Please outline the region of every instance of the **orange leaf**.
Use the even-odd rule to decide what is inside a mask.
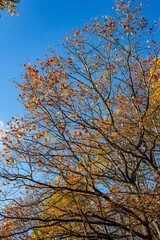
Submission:
[[[160,192],[155,192],[156,195],[160,195]]]
[[[160,177],[158,176],[154,178],[154,181],[158,181]]]
[[[78,30],[77,29],[76,34],[79,34],[82,33]]]
[[[93,96],[95,97],[93,98],[97,100],[99,98],[97,96]]]

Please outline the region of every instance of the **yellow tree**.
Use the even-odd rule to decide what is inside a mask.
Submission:
[[[160,58],[158,55],[157,59],[154,59],[153,64],[153,66],[150,71],[152,82],[152,86],[153,90],[152,95],[152,101],[155,109],[159,108],[160,96]]]
[[[2,239],[108,239],[160,239],[159,216],[159,186],[160,168],[159,164],[160,148],[159,138],[160,132],[159,111],[154,110],[159,108],[159,103],[156,99],[159,79],[159,48],[157,43],[153,40],[154,26],[148,27],[147,21],[141,14],[142,6],[132,1],[127,2],[121,1],[115,5],[116,17],[102,17],[102,19],[95,18],[93,22],[84,25],[83,30],[74,30],[71,36],[67,35],[66,40],[63,45],[66,49],[64,56],[58,55],[52,50],[46,61],[37,59],[35,66],[27,63],[23,66],[24,72],[22,81],[16,83],[21,92],[19,97],[27,111],[26,115],[9,121],[10,130],[4,134],[2,138],[4,146],[0,175],[4,182],[1,200],[8,205],[1,210],[1,231],[0,235]],[[12,197],[16,194],[24,194],[23,199]]]

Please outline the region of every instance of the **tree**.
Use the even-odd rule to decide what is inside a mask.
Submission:
[[[142,7],[140,3],[119,1],[115,6],[116,14],[115,18],[109,17],[95,18],[93,22],[85,25],[82,31],[78,30],[73,31],[73,35],[67,36],[63,46],[66,50],[64,56],[58,55],[52,49],[50,54],[45,61],[37,59],[36,65],[24,64],[23,80],[16,83],[22,93],[18,95],[26,110],[26,116],[18,117],[9,122],[10,130],[3,134],[4,153],[1,154],[4,160],[1,166],[0,175],[5,184],[1,199],[4,203],[1,212],[1,230],[0,235],[2,239],[125,239],[160,239],[159,190],[160,168],[159,169],[160,141],[159,101],[156,94],[159,88],[159,47],[152,37],[157,26],[148,27],[147,21],[141,14]],[[24,194],[23,198],[16,198],[15,195]]]
[[[17,14],[16,6],[17,2],[18,4],[20,0],[0,0],[0,10],[3,10],[8,9],[8,14],[10,11],[11,15],[16,14]]]

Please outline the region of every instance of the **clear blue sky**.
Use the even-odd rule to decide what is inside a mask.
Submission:
[[[15,116],[16,113],[20,114],[22,110],[21,105],[16,100],[18,93],[14,85],[8,82],[14,78],[12,77],[20,78],[21,67],[27,58],[28,58],[30,62],[34,62],[38,58],[43,58],[43,56],[47,50],[49,44],[53,45],[56,44],[65,37],[65,33],[69,33],[74,29],[78,29],[82,27],[85,22],[89,22],[93,17],[105,15],[113,13],[114,0],[59,0],[21,0],[21,2],[18,6],[19,17],[15,15],[11,17],[7,12],[3,12],[0,21],[0,96],[0,121],[9,121],[11,116]],[[150,6],[145,11],[146,17],[150,20],[158,20],[160,17],[160,0],[143,0],[143,2],[147,2]]]

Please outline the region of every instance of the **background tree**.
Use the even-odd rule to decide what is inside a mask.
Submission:
[[[160,168],[159,164],[160,148],[160,139],[159,102],[157,96],[159,89],[159,46],[153,39],[153,35],[155,26],[149,27],[146,19],[141,15],[142,5],[131,1],[127,2],[121,1],[115,5],[116,14],[115,18],[109,17],[95,18],[93,22],[85,25],[82,31],[78,30],[73,31],[73,35],[67,37],[63,46],[66,50],[64,56],[58,56],[53,50],[45,61],[37,60],[36,65],[24,64],[23,80],[16,84],[22,92],[19,96],[26,110],[26,116],[18,117],[9,122],[10,130],[3,134],[2,138],[5,150],[2,156],[4,160],[1,165],[0,175],[4,185],[1,199],[7,206],[1,208],[1,231],[0,235],[2,239],[125,239],[160,239],[159,214],[159,186]],[[24,194],[23,198],[13,198],[18,194]]]
[[[8,12],[12,13],[11,14],[11,15],[16,14],[17,14],[16,6],[17,2],[18,4],[20,0],[0,0],[0,10],[3,10],[8,9]]]

